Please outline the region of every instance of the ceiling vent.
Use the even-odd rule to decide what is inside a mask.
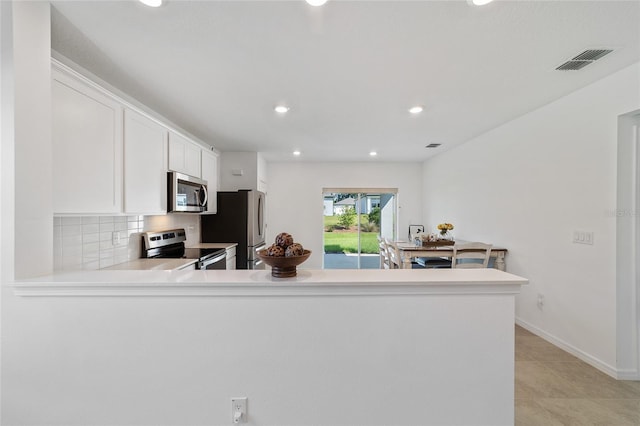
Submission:
[[[579,70],[597,60],[612,52],[612,49],[589,49],[581,53],[570,60],[557,67],[556,70],[568,70],[572,71]]]
[[[439,143],[431,143],[431,144],[424,146],[427,148],[436,148],[442,145]]]

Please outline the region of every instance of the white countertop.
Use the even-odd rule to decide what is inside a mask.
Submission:
[[[101,271],[114,270],[177,270],[187,267],[196,263],[197,259],[185,259],[181,258],[175,259],[167,258],[163,259],[149,258],[142,258],[140,259],[136,259],[101,269]]]
[[[299,269],[296,278],[273,278],[269,270],[112,270],[70,272],[17,281],[14,285],[16,294],[23,296],[68,296],[72,295],[95,296],[204,296],[339,295],[435,294],[514,294],[520,292],[520,286],[529,283],[524,278],[494,269],[486,269],[374,270],[309,270]]]
[[[194,259],[156,259],[140,258],[114,265],[101,269],[101,271],[114,270],[177,270],[185,268],[196,263],[198,261]],[[237,246],[237,243],[195,243],[197,244],[187,247],[190,248],[202,248],[223,249],[227,250],[236,246]]]

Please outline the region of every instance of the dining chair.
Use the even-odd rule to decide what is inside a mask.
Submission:
[[[466,243],[455,243],[453,249],[453,254],[451,266],[453,268],[487,268],[488,266],[492,245],[479,242],[470,242]]]
[[[434,258],[420,257],[415,258],[416,264],[417,264],[424,268],[452,268],[452,261],[448,259],[443,257]]]
[[[390,264],[390,269],[402,269],[402,259],[399,251],[396,245],[392,242],[385,238],[385,243],[386,243],[389,256]]]
[[[389,255],[389,249],[387,245],[387,243],[384,238],[378,237],[379,243],[380,265],[380,269],[390,269],[391,267]]]

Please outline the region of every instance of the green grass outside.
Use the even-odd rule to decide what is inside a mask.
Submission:
[[[324,248],[326,253],[358,253],[358,236],[357,232],[324,232]],[[377,236],[378,232],[361,232],[361,253],[366,254],[375,254],[379,253]]]
[[[336,215],[332,216],[324,216],[324,224],[325,230],[327,226],[336,225],[338,224],[339,219],[340,215]],[[366,214],[362,214],[360,215],[361,219],[361,223],[368,223],[368,215]],[[357,224],[357,219],[355,222],[354,220],[354,225]]]

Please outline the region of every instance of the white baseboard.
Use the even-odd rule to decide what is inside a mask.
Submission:
[[[640,380],[640,373],[636,370],[618,370],[617,373],[617,377],[615,377],[619,380],[633,380],[637,381]]]
[[[516,324],[526,329],[547,341],[571,354],[595,368],[612,377],[619,380],[640,380],[640,372],[633,370],[618,370],[614,367],[602,361],[554,336],[519,318],[516,318]]]

